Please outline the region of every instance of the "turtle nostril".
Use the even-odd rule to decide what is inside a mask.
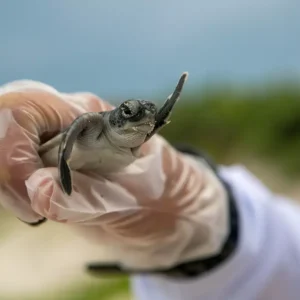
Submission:
[[[147,108],[151,113],[155,113],[156,111],[156,106],[155,105],[151,103],[150,105],[150,102]]]
[[[150,101],[145,100],[141,100],[141,102],[140,102],[144,108],[145,110],[146,111],[152,114],[155,114],[157,110],[156,107],[156,105],[155,104],[150,102]]]

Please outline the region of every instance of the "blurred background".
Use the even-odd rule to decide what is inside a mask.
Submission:
[[[206,151],[220,164],[244,164],[268,186],[277,192],[286,194],[296,201],[300,200],[300,189],[298,185],[300,174],[300,2],[296,0],[237,1],[157,0],[147,1],[129,0],[125,1],[69,0],[34,1],[0,0],[0,85],[19,79],[30,79],[44,82],[63,92],[90,91],[115,104],[129,98],[143,98],[161,103],[171,93],[181,73],[188,70],[190,76],[180,101],[174,112],[171,124],[161,132],[170,142],[187,142]],[[109,255],[104,251],[90,244],[59,224],[48,224],[33,230],[2,210],[0,228],[0,299],[55,299],[86,300],[99,299],[131,299],[128,278],[92,278],[85,273],[83,268],[85,261]]]

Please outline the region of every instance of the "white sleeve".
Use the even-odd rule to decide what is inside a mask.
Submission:
[[[172,279],[160,276],[138,275],[131,278],[132,289],[136,300],[197,300],[300,300],[300,208],[289,200],[273,194],[243,167],[234,166],[221,168],[221,176],[231,185],[239,214],[239,243],[235,252],[230,259],[204,276],[194,279]]]

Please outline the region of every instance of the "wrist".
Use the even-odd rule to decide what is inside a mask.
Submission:
[[[229,184],[219,175],[218,166],[214,164],[212,160],[206,154],[184,145],[181,145],[173,147],[178,151],[190,157],[195,160],[195,159],[205,163],[213,172],[225,189],[228,201],[228,208],[227,212],[228,216],[228,233],[221,246],[218,252],[198,259],[187,260],[173,267],[168,270],[160,271],[162,274],[176,278],[190,278],[200,276],[218,267],[227,261],[234,253],[237,247],[239,238],[238,214],[233,193]]]

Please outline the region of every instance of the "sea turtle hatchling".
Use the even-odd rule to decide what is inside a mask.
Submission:
[[[42,160],[46,166],[58,166],[61,185],[63,190],[66,194],[71,195],[72,191],[72,181],[70,169],[75,170],[91,170],[96,169],[104,174],[117,171],[131,164],[138,156],[140,146],[147,141],[164,126],[170,122],[169,118],[175,104],[179,99],[185,82],[188,76],[188,72],[184,72],[181,76],[174,91],[167,99],[162,107],[158,110],[155,104],[150,101],[135,99],[126,100],[113,110],[100,112],[90,112],[82,114],[73,121],[70,126],[50,140],[40,146],[39,151]]]

